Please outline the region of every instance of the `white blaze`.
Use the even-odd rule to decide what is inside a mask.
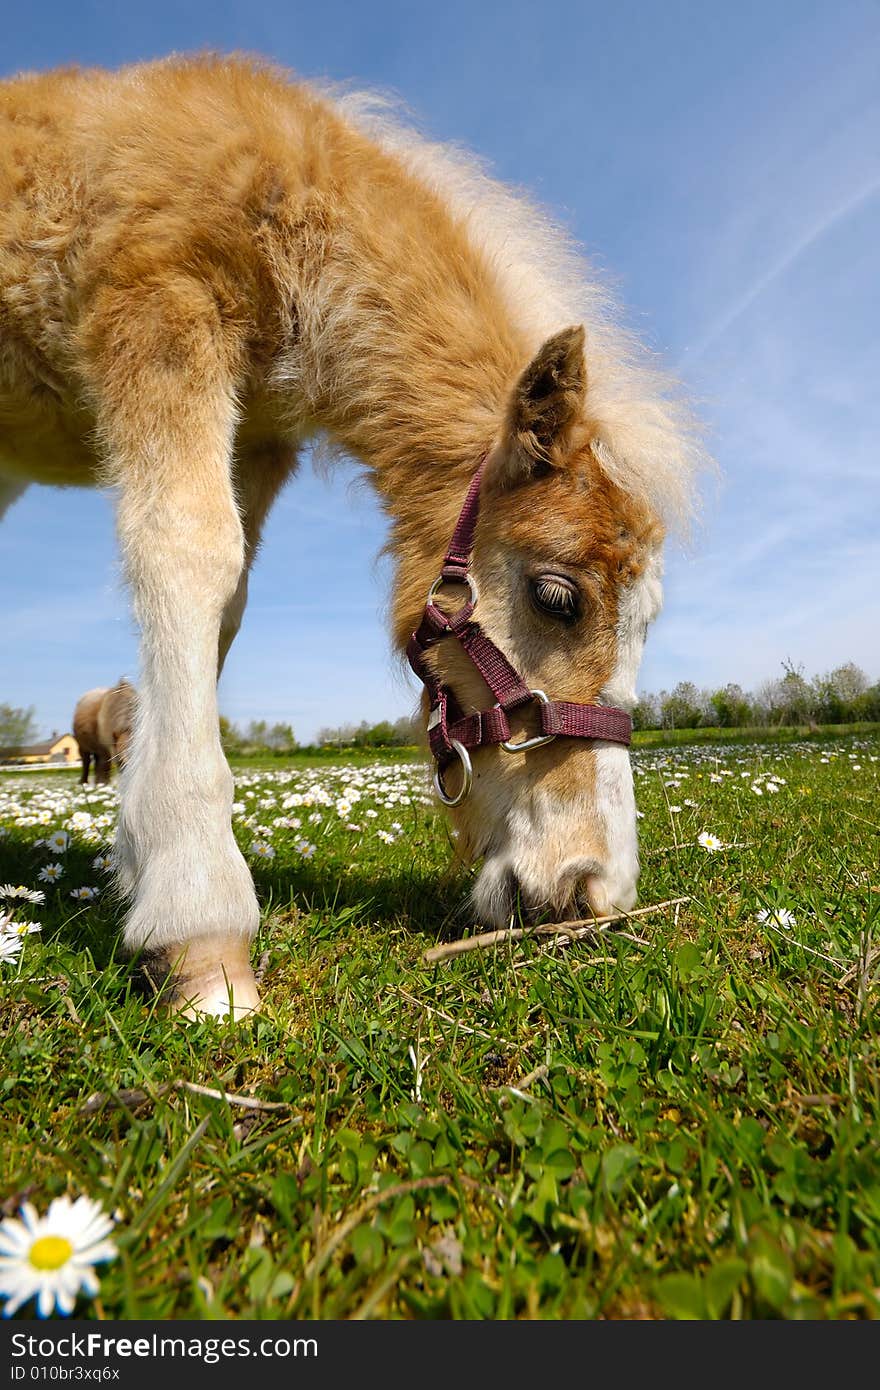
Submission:
[[[634,906],[639,868],[636,813],[631,766],[627,747],[598,741],[595,747],[596,809],[604,824],[610,858],[602,882],[609,904],[627,911]],[[621,592],[617,626],[617,657],[614,671],[601,694],[602,702],[630,710],[636,702],[636,679],[642,655],[647,627],[660,609],[662,594],[662,554],[658,549],[650,558],[643,573],[632,585]]]
[[[483,797],[479,820],[488,825],[504,825],[507,831],[506,843],[489,849],[474,887],[473,897],[478,917],[504,927],[513,908],[512,885],[515,879],[529,905],[539,909],[569,910],[568,895],[578,887],[583,888],[594,912],[601,915],[616,907],[628,912],[635,904],[639,865],[633,779],[627,747],[600,740],[589,745],[594,751],[595,785],[563,800],[536,784],[503,787],[475,786],[475,798]],[[662,563],[659,551],[651,556],[641,576],[621,592],[616,633],[617,646],[614,670],[599,696],[603,704],[631,709],[635,701],[635,684],[647,626],[660,608]]]

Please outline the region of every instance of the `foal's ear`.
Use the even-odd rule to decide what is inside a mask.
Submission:
[[[527,367],[514,388],[508,407],[504,433],[505,475],[503,480],[508,486],[523,480],[540,464],[551,464],[553,449],[564,442],[566,434],[581,412],[586,393],[587,377],[584,353],[585,334],[582,325],[560,331],[547,340]]]

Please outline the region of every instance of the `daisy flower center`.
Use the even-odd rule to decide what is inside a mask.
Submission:
[[[42,1271],[50,1271],[60,1269],[70,1258],[74,1252],[73,1246],[67,1238],[56,1235],[47,1235],[39,1238],[34,1242],[30,1249],[28,1258],[31,1265],[35,1268]]]

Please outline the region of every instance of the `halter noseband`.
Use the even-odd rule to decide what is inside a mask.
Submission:
[[[461,804],[471,789],[473,774],[469,750],[486,745],[499,745],[509,753],[522,753],[563,737],[611,741],[629,746],[633,724],[628,713],[615,707],[550,700],[543,691],[530,688],[472,617],[478,598],[477,586],[469,569],[478,513],[485,460],[474,474],[438,578],[431,585],[420,625],[412,635],[405,651],[411,666],[428,690],[431,708],[427,726],[429,745],[437,765],[433,783],[440,800],[449,807]],[[497,700],[492,708],[465,716],[454,694],[429,667],[423,657],[428,650],[449,635],[456,638]],[[537,700],[541,734],[512,743],[508,711]],[[443,583],[465,584],[470,592],[467,602],[450,618],[433,601]],[[457,757],[462,771],[462,787],[456,796],[447,795],[442,781],[443,772]]]

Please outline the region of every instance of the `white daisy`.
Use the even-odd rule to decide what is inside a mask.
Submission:
[[[13,919],[12,914],[0,911],[0,936],[5,935],[20,937],[32,933],[40,932],[42,928],[40,923],[25,921],[20,922]]]
[[[42,890],[30,889],[24,885],[0,884],[0,899],[27,901],[39,905],[45,901],[45,894]]]
[[[70,837],[69,833],[63,830],[59,830],[45,840],[43,844],[57,853],[63,853],[67,850],[70,841]]]
[[[22,938],[16,932],[4,930],[0,935],[0,962],[12,962],[20,955],[22,948]]]
[[[80,1289],[94,1298],[100,1287],[93,1265],[116,1257],[116,1247],[106,1238],[113,1229],[113,1220],[104,1213],[100,1204],[83,1195],[72,1202],[65,1196],[52,1200],[46,1217],[40,1217],[30,1203],[23,1203],[19,1213],[20,1219],[8,1218],[0,1222],[0,1298],[5,1298],[4,1316],[10,1316],[31,1297],[36,1297],[38,1316],[47,1317],[56,1309],[65,1316],[71,1314]]]
[[[271,860],[275,855],[275,850],[271,845],[264,841],[255,841],[250,848],[250,854],[256,858],[267,860]]]
[[[724,847],[722,842],[719,838],[708,832],[704,831],[697,836],[697,843],[709,852],[715,852],[720,850]]]
[[[70,896],[78,900],[87,901],[91,901],[98,897],[99,893],[99,888],[88,886],[82,886],[71,891]]]
[[[759,924],[773,926],[788,931],[795,925],[795,915],[791,910],[784,908],[771,909],[761,908],[755,916]]]
[[[60,863],[55,862],[46,865],[40,872],[38,876],[40,880],[48,882],[55,882],[63,875],[64,869]]]

